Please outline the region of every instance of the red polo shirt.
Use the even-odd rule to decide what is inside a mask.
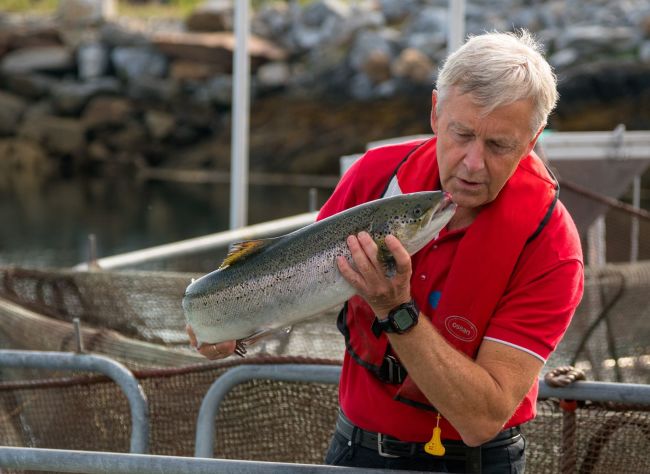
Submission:
[[[555,348],[565,331],[582,294],[583,275],[582,254],[577,231],[565,207],[558,202],[548,222],[541,233],[525,247],[513,273],[509,284],[488,324],[483,338],[512,346],[544,361]],[[340,406],[351,421],[365,430],[384,433],[406,441],[428,442],[435,424],[435,413],[415,408],[393,398],[399,386],[383,383],[367,370],[358,364],[346,353],[340,382],[339,395]],[[411,292],[422,314],[432,319],[458,245],[466,232],[462,229],[451,232],[442,231],[440,235],[412,258],[413,270],[411,281]],[[366,154],[346,174],[332,196],[321,211],[320,219],[366,200],[376,198],[376,182],[367,178],[386,154],[404,153],[413,145],[402,145],[384,147]],[[535,417],[537,387],[535,383],[505,427],[518,425]],[[459,434],[444,418],[441,422],[443,439],[460,439]]]

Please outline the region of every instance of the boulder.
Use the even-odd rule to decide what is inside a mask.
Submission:
[[[63,46],[40,46],[15,50],[5,55],[0,64],[0,70],[6,74],[14,74],[34,72],[39,71],[62,72],[71,70],[74,65],[74,60],[72,52],[67,48]]]
[[[229,0],[209,0],[193,10],[185,22],[188,31],[197,32],[208,32],[233,31],[234,18],[234,13],[233,2]]]
[[[90,130],[110,126],[118,126],[124,124],[133,115],[135,110],[130,100],[120,97],[103,97],[99,96],[91,100],[85,108],[82,115],[82,121],[86,128]]]
[[[234,34],[225,32],[211,33],[180,33],[158,33],[153,36],[152,43],[162,52],[172,58],[196,61],[219,65],[228,71],[232,71],[232,60],[235,43]],[[266,62],[284,60],[287,56],[286,51],[270,42],[251,35],[248,43],[252,69],[256,70],[258,66]]]
[[[165,76],[167,71],[167,59],[162,55],[149,47],[132,46],[130,47],[117,47],[112,51],[111,56],[112,63],[118,76],[128,81],[130,81],[144,76],[161,78]]]
[[[23,114],[27,107],[27,103],[21,98],[12,94],[0,91],[0,135],[9,135],[14,133],[17,129]]]
[[[85,128],[80,120],[71,118],[64,118],[56,116],[39,116],[29,120],[23,121],[19,132],[19,136],[33,140],[41,145],[49,152],[62,155],[76,155],[80,153],[85,145]]]

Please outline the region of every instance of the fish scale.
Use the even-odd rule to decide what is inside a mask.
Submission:
[[[226,258],[227,265],[198,279],[189,285],[182,302],[186,317],[200,342],[220,342],[228,340],[244,340],[260,332],[271,331],[289,326],[341,304],[354,294],[354,289],[341,275],[336,265],[336,257],[341,255],[351,260],[351,255],[346,243],[347,236],[364,230],[369,232],[380,248],[387,233],[396,235],[411,255],[422,248],[446,225],[456,209],[448,194],[441,192],[419,192],[375,200],[349,209],[281,237],[243,243]]]

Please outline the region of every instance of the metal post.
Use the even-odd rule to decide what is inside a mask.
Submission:
[[[248,162],[249,102],[249,81],[250,61],[248,51],[249,21],[249,12],[250,0],[235,0],[234,4],[235,14],[235,27],[236,43],[233,56],[234,75],[232,113],[231,164],[230,219],[230,230],[245,226],[247,222],[248,196]]]
[[[630,262],[637,262],[639,255],[639,221],[638,217],[632,217],[631,228],[631,239]],[[636,209],[640,209],[641,205],[641,176],[638,175],[634,177],[633,184],[633,205]]]
[[[84,352],[83,342],[83,338],[81,332],[81,325],[79,317],[73,319],[74,330],[75,338],[75,348],[76,353],[80,354]]]
[[[592,266],[601,266],[606,264],[606,232],[605,217],[601,214],[593,223],[589,228],[588,233],[588,264]]]
[[[449,0],[448,4],[449,20],[447,48],[448,55],[452,53],[462,45],[464,41],[465,31],[465,0]]]
[[[313,187],[309,189],[309,212],[314,212],[318,210],[318,189]]]

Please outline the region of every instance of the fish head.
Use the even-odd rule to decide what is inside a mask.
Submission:
[[[457,206],[452,202],[450,194],[442,191],[424,191],[414,193],[404,194],[383,199],[378,201],[387,200],[382,204],[372,228],[379,231],[374,236],[380,247],[380,252],[385,251],[383,240],[387,234],[391,234],[398,238],[407,251],[412,255],[421,249],[428,243],[437,236],[441,229],[445,227],[453,215]]]

